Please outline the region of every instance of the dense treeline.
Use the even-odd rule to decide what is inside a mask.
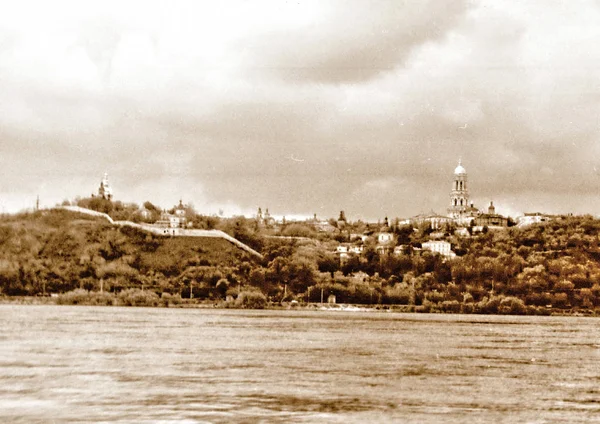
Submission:
[[[547,313],[558,310],[600,310],[600,221],[588,216],[570,217],[528,227],[484,232],[468,237],[447,237],[459,257],[445,261],[441,256],[411,249],[429,237],[430,231],[401,227],[394,229],[399,244],[408,243],[403,255],[379,255],[373,243],[367,242],[361,255],[351,257],[341,265],[334,252],[341,233],[327,237],[317,236],[313,228],[296,223],[281,229],[281,235],[296,236],[302,238],[266,238],[254,220],[239,218],[223,220],[213,217],[212,226],[219,227],[263,253],[264,260],[258,261],[224,240],[216,239],[159,237],[128,227],[116,228],[101,220],[56,210],[6,217],[0,228],[0,293],[11,296],[40,295],[81,290],[111,293],[116,296],[125,290],[142,289],[156,294],[156,301],[174,296],[222,301],[230,296],[244,301],[268,299],[276,303],[284,301],[319,302],[334,294],[338,303],[404,305],[405,310],[480,313]]]

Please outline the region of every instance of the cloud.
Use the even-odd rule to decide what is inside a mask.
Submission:
[[[361,82],[402,66],[404,60],[416,48],[428,42],[440,39],[461,19],[467,8],[466,2],[461,1],[444,4],[432,1],[405,1],[381,0],[376,2],[354,1],[335,1],[323,2],[319,15],[294,28],[268,28],[253,36],[240,40],[236,46],[244,59],[241,65],[257,73],[263,73],[270,77],[298,83],[316,82],[327,83]]]
[[[15,207],[29,205],[37,193],[50,202],[95,191],[103,172],[109,171],[119,198],[140,202],[147,199],[168,206],[183,197],[207,214],[224,209],[247,214],[261,205],[273,213],[335,216],[342,208],[352,217],[408,216],[433,209],[444,213],[453,170],[460,156],[469,172],[473,200],[482,207],[493,199],[500,210],[521,211],[531,208],[553,211],[594,212],[600,209],[600,201],[591,195],[598,185],[600,66],[600,9],[594,1],[567,3],[471,1],[467,2],[303,1],[295,2],[267,1],[261,2],[230,1],[219,5],[181,0],[168,7],[161,2],[94,3],[65,2],[16,4],[0,16],[0,154],[6,174],[0,184],[0,200]]]

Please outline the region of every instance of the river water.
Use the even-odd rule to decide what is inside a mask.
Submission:
[[[563,317],[520,317],[400,314],[369,312],[304,311],[259,311],[62,306],[0,305],[0,422],[108,422],[134,423],[309,422],[486,422],[600,422],[600,320],[593,318]]]

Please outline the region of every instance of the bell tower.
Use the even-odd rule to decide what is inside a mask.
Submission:
[[[468,184],[467,173],[460,160],[459,161],[458,166],[455,168],[452,189],[450,195],[450,206],[448,210],[449,217],[454,218],[458,218],[466,212],[469,207],[469,201]]]
[[[112,200],[113,194],[112,189],[109,182],[107,173],[105,173],[100,185],[99,189],[98,194],[101,198],[109,200],[109,201]]]

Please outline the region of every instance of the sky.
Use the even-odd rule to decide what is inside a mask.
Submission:
[[[446,214],[454,169],[460,158],[468,173],[471,200],[482,209],[493,200],[498,212],[515,216],[525,212],[600,214],[600,2],[596,0],[462,1],[374,0],[102,1],[88,2],[55,0],[10,2],[0,15],[0,211],[13,212],[34,206],[37,195],[43,207],[96,192],[103,175],[107,171],[117,200],[140,203],[148,200],[167,209],[182,199],[202,214],[253,215],[259,206],[277,216],[336,217],[342,209],[349,219],[378,220],[386,216],[404,218],[429,211]]]

